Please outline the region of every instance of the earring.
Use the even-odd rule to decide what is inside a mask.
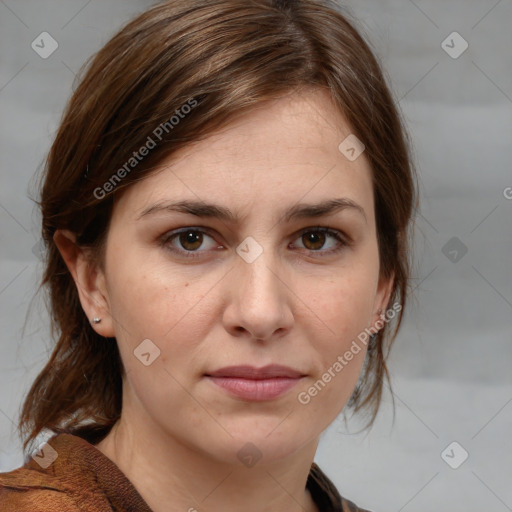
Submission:
[[[382,313],[382,309],[379,309],[377,312],[378,315],[381,315]]]
[[[101,322],[101,318],[97,317],[94,317],[92,321],[95,324],[97,324]]]

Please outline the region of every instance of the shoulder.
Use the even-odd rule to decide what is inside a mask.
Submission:
[[[0,512],[7,512],[92,512],[113,511],[107,500],[96,489],[94,478],[86,469],[83,459],[76,451],[80,441],[71,436],[61,435],[51,439],[33,456],[27,457],[23,466],[8,472],[0,473]]]
[[[19,468],[6,473],[0,473],[0,510],[3,512],[25,511],[23,512],[53,512],[61,510],[65,510],[69,512],[84,512],[77,506],[76,502],[67,490],[65,485],[61,485],[58,478],[50,478],[46,475],[34,470],[23,468]]]

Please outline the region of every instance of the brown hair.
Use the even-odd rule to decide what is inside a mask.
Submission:
[[[372,167],[381,276],[395,276],[391,300],[402,302],[392,336],[386,324],[370,344],[362,375],[349,404],[355,411],[368,408],[373,423],[381,400],[384,378],[389,379],[386,363],[387,354],[401,323],[406,300],[409,271],[408,231],[416,193],[407,135],[376,58],[352,22],[330,0],[279,1],[265,0],[171,0],[159,3],[131,21],[92,58],[66,108],[59,129],[47,159],[41,187],[42,234],[46,249],[45,268],[41,286],[47,286],[53,336],[58,338],[51,357],[34,382],[23,405],[18,426],[26,448],[43,429],[76,434],[97,443],[121,416],[123,368],[115,340],[107,340],[92,329],[80,303],[75,284],[53,240],[56,229],[69,229],[77,235],[77,243],[88,248],[101,267],[105,240],[116,194],[155,171],[159,162],[180,148],[202,138],[258,103],[304,87],[322,87],[328,90],[356,136],[366,144],[365,154]],[[159,143],[138,163],[127,169],[126,161],[164,126]],[[171,121],[186,103],[196,106],[178,124]],[[113,186],[103,187],[116,173],[119,178]]]

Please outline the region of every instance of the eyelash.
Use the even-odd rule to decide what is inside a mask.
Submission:
[[[183,233],[193,232],[196,233],[202,233],[213,238],[204,228],[194,227],[187,227],[164,235],[160,241],[161,245],[172,252],[183,256],[187,258],[194,258],[201,257],[201,253],[206,251],[189,251],[177,249],[169,244],[173,239]],[[326,251],[316,250],[318,251],[308,250],[309,253],[319,253],[320,257],[324,257],[336,254],[343,250],[343,249],[351,244],[342,236],[341,232],[332,229],[326,226],[318,226],[313,228],[306,228],[299,233],[298,238],[302,237],[305,233],[323,233],[334,237],[341,245],[336,248]]]

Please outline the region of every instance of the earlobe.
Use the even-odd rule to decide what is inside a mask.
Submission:
[[[91,324],[92,328],[100,335],[106,337],[115,337],[103,272],[94,264],[89,251],[77,244],[75,234],[68,230],[56,230],[53,239],[76,285],[82,307]],[[101,317],[101,324],[93,320]]]
[[[376,329],[381,330],[386,320],[386,312],[394,285],[394,274],[386,278],[380,277],[375,302],[374,318],[373,323]]]

